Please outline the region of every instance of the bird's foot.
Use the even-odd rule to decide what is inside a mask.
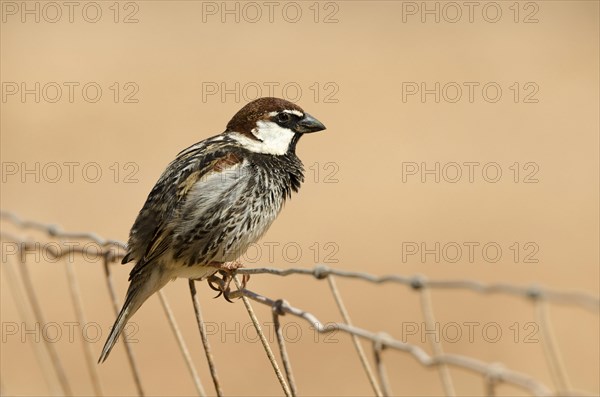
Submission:
[[[222,294],[227,301],[233,303],[232,298],[239,297],[241,289],[244,289],[250,277],[249,275],[245,274],[243,275],[240,289],[232,292],[230,288],[231,281],[234,279],[236,271],[243,266],[241,262],[237,261],[233,261],[214,265],[221,277],[217,276],[216,273],[210,276],[207,280],[210,288],[220,293],[214,298],[219,298]]]

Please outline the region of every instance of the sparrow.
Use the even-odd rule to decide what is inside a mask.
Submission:
[[[242,265],[236,260],[267,231],[293,192],[297,192],[304,179],[302,163],[295,153],[297,143],[304,134],[325,130],[325,126],[294,103],[279,98],[263,97],[248,103],[233,116],[223,133],[199,142],[180,152],[167,167],[149,194],[130,231],[127,252],[122,260],[123,264],[136,261],[129,275],[129,284],[124,304],[118,315],[100,355],[99,362],[104,362],[128,321],[147,299],[170,281],[180,277],[198,280],[215,278],[215,273],[230,274]]]

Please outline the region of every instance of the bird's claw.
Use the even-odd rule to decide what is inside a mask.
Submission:
[[[209,277],[208,277],[207,281],[210,288],[215,291],[220,292],[213,298],[215,299],[219,297],[223,294],[223,280],[219,277],[213,274]],[[216,284],[217,286],[214,285]]]
[[[237,262],[227,262],[218,266],[218,273],[222,276],[220,277],[215,274],[211,275],[207,280],[210,288],[219,292],[214,298],[216,299],[222,295],[228,302],[233,303],[232,298],[238,297],[240,290],[245,289],[247,283],[251,275],[246,274],[242,275],[242,279],[240,289],[232,292],[230,288],[230,284],[234,278],[236,270],[243,266],[241,263],[236,261]]]

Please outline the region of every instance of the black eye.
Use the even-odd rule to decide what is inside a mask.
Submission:
[[[277,121],[282,124],[284,124],[288,123],[291,119],[291,115],[288,113],[282,112],[277,115]]]

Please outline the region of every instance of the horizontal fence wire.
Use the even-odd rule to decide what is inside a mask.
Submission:
[[[291,315],[305,321],[319,333],[326,334],[336,331],[344,332],[351,336],[367,378],[376,396],[392,394],[384,357],[393,350],[409,354],[424,367],[438,368],[445,394],[451,396],[456,394],[448,368],[453,367],[479,374],[484,381],[484,393],[494,395],[499,384],[504,383],[517,387],[530,394],[538,396],[592,394],[581,390],[573,390],[547,314],[547,305],[555,304],[579,307],[598,314],[600,307],[600,297],[577,291],[566,292],[545,288],[538,285],[520,286],[504,283],[484,283],[473,280],[431,280],[421,275],[410,276],[392,275],[378,276],[366,273],[336,269],[320,265],[313,268],[240,268],[235,273],[240,275],[309,276],[319,280],[327,279],[334,301],[342,315],[343,322],[324,323],[311,313],[294,306],[282,299],[272,299],[246,288],[234,277],[238,289],[230,294],[230,298],[241,298],[253,323],[284,394],[290,396],[298,395],[298,387],[294,379],[291,362],[281,332],[280,316]],[[467,290],[481,294],[500,294],[516,296],[532,301],[536,308],[536,315],[540,323],[545,360],[552,374],[554,389],[524,373],[510,369],[499,363],[489,363],[464,355],[444,353],[440,343],[432,344],[433,354],[429,354],[419,346],[396,339],[387,333],[368,330],[352,324],[349,311],[335,282],[334,277],[353,279],[376,284],[400,284],[420,293],[421,309],[428,324],[435,321],[430,290]],[[114,263],[124,256],[127,246],[123,242],[102,238],[94,233],[74,233],[61,230],[58,226],[22,219],[13,213],[1,211],[0,220],[24,231],[38,231],[63,243],[68,240],[79,240],[95,243],[101,250],[89,250],[79,245],[57,249],[55,245],[41,245],[37,240],[7,232],[2,227],[1,240],[16,244],[21,260],[17,263],[26,292],[20,290],[17,274],[3,261],[3,266],[19,315],[23,320],[31,321],[32,316],[25,307],[24,296],[28,299],[35,321],[43,321],[43,315],[27,269],[27,264],[23,252],[29,250],[42,250],[53,259],[60,259],[73,254],[97,255],[104,259],[106,280],[114,309],[119,308],[108,264]],[[35,347],[35,355],[50,391],[56,395],[71,394],[69,382],[57,352],[46,342],[45,351]],[[160,293],[159,297],[185,363],[194,382],[198,395],[202,396],[206,393],[174,315],[164,294]],[[215,392],[220,397],[223,393],[196,294],[195,282],[190,280],[190,293]],[[250,301],[271,307],[279,352],[280,366],[261,328]],[[71,269],[67,268],[71,295],[78,318],[83,318],[84,313],[77,280]],[[131,373],[138,395],[144,395],[137,362],[124,338]],[[90,365],[90,351],[88,346],[83,349],[91,385],[99,396],[103,390],[94,365]],[[371,344],[375,371],[367,360],[360,339]],[[5,379],[1,379],[2,395],[10,386]]]

